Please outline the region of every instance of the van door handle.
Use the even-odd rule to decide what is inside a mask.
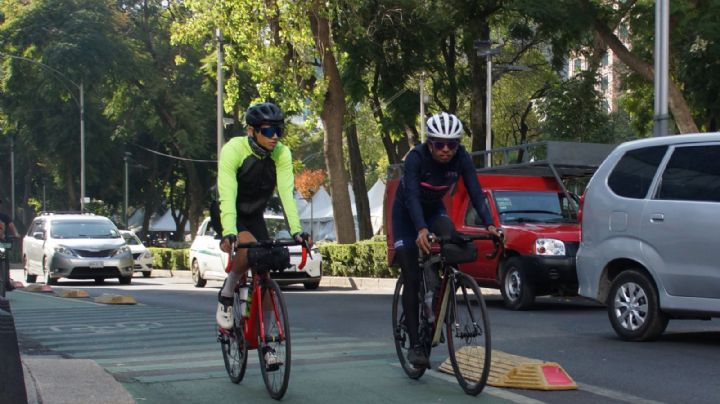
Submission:
[[[654,223],[664,222],[664,214],[659,213],[657,214],[652,214],[650,218],[650,221]]]

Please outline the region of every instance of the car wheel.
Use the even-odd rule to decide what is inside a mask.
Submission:
[[[663,333],[668,323],[668,317],[660,309],[658,295],[654,283],[645,273],[638,270],[632,269],[622,273],[613,280],[608,297],[607,306],[609,319],[613,328],[620,338],[629,341],[644,341],[656,339]]]
[[[318,289],[320,284],[320,280],[316,280],[318,281],[305,282],[303,285],[306,290],[314,290]]]
[[[535,293],[534,286],[530,280],[526,269],[523,264],[521,259],[517,257],[510,257],[504,266],[501,282],[501,293],[506,307],[513,310],[523,310],[528,308],[534,303],[535,297]]]
[[[47,257],[43,257],[42,264],[44,279],[46,285],[56,285],[57,283],[57,279],[55,279],[51,278],[50,274],[50,270],[47,266]]]
[[[131,276],[123,277],[119,277],[119,283],[122,285],[127,285],[131,284],[132,278],[132,274]]]
[[[197,259],[194,259],[191,266],[191,274],[193,282],[196,288],[197,287],[203,287],[207,284],[207,280],[203,279],[201,273],[200,275],[199,265]]]
[[[151,276],[151,271],[143,271],[142,273],[144,278],[150,278]]]
[[[105,278],[103,278],[97,277],[99,278],[94,278],[94,282],[96,285],[100,285],[105,283]]]
[[[24,273],[26,280],[27,283],[35,283],[37,279],[37,275],[32,275],[29,273],[28,260],[26,254],[23,258]]]

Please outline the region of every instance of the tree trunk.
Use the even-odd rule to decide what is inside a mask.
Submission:
[[[68,196],[69,203],[68,210],[72,210],[75,209],[79,211],[81,206],[80,199],[78,195],[75,190],[73,178],[75,178],[73,175],[74,170],[70,163],[68,162],[65,167],[66,167],[66,177],[67,179],[66,184],[66,188]]]
[[[188,212],[188,218],[190,221],[190,234],[194,235],[203,219],[204,196],[206,192],[199,178],[195,163],[187,161],[184,164],[188,180],[189,197]]]
[[[618,57],[623,62],[632,70],[650,82],[654,82],[654,67],[631,52],[626,47],[604,22],[596,20],[595,25],[595,29],[601,39]],[[668,94],[669,108],[680,133],[697,133],[698,129],[682,93],[674,81],[669,76],[668,85]]]
[[[321,113],[324,129],[324,153],[329,176],[336,235],[338,243],[352,243],[356,241],[354,223],[348,189],[348,180],[344,165],[342,139],[343,120],[346,109],[345,94],[341,81],[337,63],[332,51],[329,22],[321,11],[321,3],[316,0],[309,13],[311,28],[320,58],[324,76],[328,84]]]
[[[367,190],[365,179],[365,168],[363,163],[357,136],[357,129],[355,121],[355,114],[351,111],[350,120],[346,134],[347,144],[349,156],[349,163],[353,190],[355,198],[355,203],[358,222],[359,237],[361,240],[371,238],[373,234]]]

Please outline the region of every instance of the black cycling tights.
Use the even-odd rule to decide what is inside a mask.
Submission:
[[[411,345],[415,346],[418,342],[419,314],[418,310],[419,302],[418,298],[420,279],[421,274],[418,259],[419,249],[415,246],[405,246],[396,251],[398,262],[400,264],[404,284],[402,298],[403,311],[405,315],[405,323],[410,339]]]

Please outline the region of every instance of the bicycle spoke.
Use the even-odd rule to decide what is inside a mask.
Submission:
[[[448,347],[450,358],[457,380],[465,392],[472,395],[478,395],[484,387],[489,373],[491,360],[490,327],[484,300],[476,283],[465,274],[457,273],[455,277],[455,293],[451,294],[451,307],[446,324]]]

